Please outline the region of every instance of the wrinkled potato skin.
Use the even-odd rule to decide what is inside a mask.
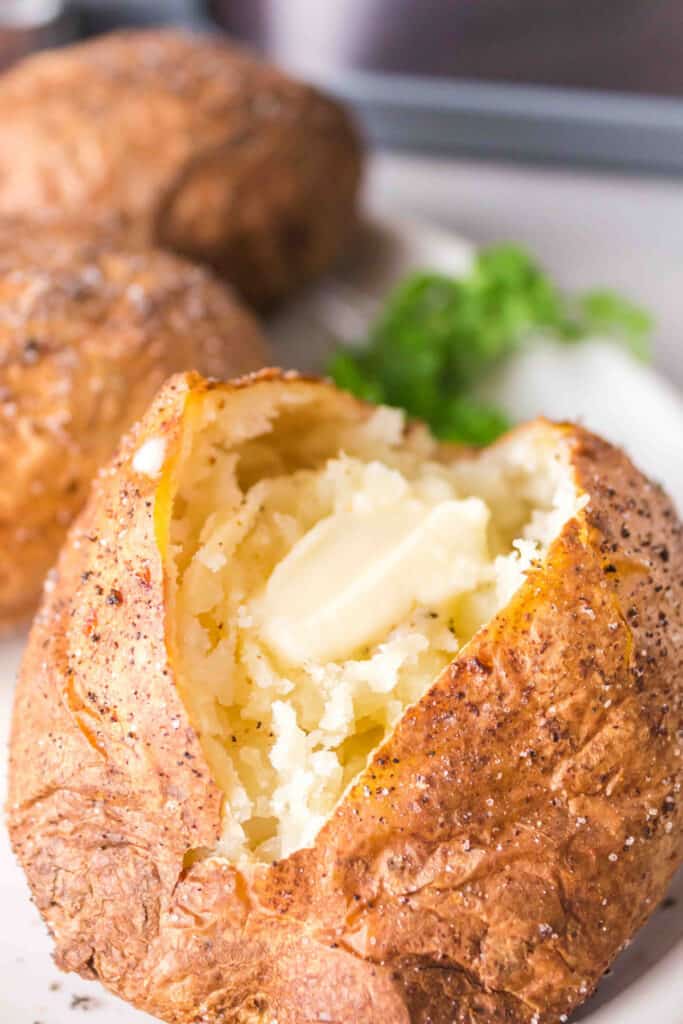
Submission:
[[[338,1022],[364,1024],[525,1024],[556,1021],[590,994],[604,970],[658,902],[681,858],[683,823],[680,795],[681,662],[683,550],[680,525],[666,496],[637,472],[622,453],[577,427],[556,426],[558,445],[568,446],[577,483],[589,499],[504,610],[474,638],[400,724],[318,836],[315,845],[246,878],[224,861],[210,857],[183,869],[186,850],[213,846],[220,831],[220,798],[177,693],[165,627],[164,572],[158,543],[166,522],[170,468],[160,482],[133,473],[130,458],[146,437],[167,438],[167,466],[173,466],[185,400],[206,386],[194,376],[171,381],[98,481],[61,557],[55,583],[34,626],[18,689],[13,725],[9,813],[12,842],[55,939],[59,966],[100,979],[118,994],[169,1021],[223,1024]],[[329,389],[330,403],[361,418],[365,408],[323,384],[265,374],[224,387],[227,403],[234,387]]]
[[[337,104],[222,39],[158,29],[114,33],[98,39],[29,58],[0,78],[0,217],[81,221],[124,244],[161,245],[213,266],[255,306],[269,306],[330,265],[354,226],[361,160],[359,140],[346,114]]]
[[[29,233],[19,225],[0,227],[0,630],[26,618],[35,609],[46,572],[51,568],[69,525],[84,504],[94,472],[113,454],[122,433],[138,418],[168,375],[180,370],[201,369],[205,374],[221,376],[243,373],[261,367],[268,358],[258,325],[227,289],[204,270],[159,250],[131,253],[104,249],[81,236],[52,228]]]

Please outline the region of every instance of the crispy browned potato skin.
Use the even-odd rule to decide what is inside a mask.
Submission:
[[[193,369],[221,377],[260,368],[267,359],[265,345],[255,320],[211,274],[163,251],[120,252],[104,249],[80,235],[51,228],[38,231],[6,224],[0,226],[0,630],[24,619],[35,609],[45,574],[53,563],[68,527],[85,502],[92,476],[114,451],[122,433],[139,417],[165,379],[175,371]]]
[[[87,222],[91,228],[121,238],[123,244],[153,244],[173,249],[190,258],[210,263],[254,305],[269,306],[332,263],[354,226],[361,165],[360,144],[351,122],[339,105],[226,41],[169,30],[118,32],[61,50],[33,56],[0,78],[0,215]]]
[[[9,820],[12,842],[55,940],[59,966],[101,980],[118,994],[169,1021],[217,1024],[332,1022],[366,1024],[553,1023],[589,995],[607,966],[661,898],[682,854],[680,727],[683,549],[680,524],[666,495],[642,476],[621,452],[576,426],[557,426],[558,446],[568,446],[578,483],[589,503],[567,526],[505,610],[477,635],[411,710],[325,826],[314,845],[247,878],[215,857],[182,867],[188,849],[214,848],[220,829],[220,797],[174,685],[173,657],[164,631],[167,608],[160,543],[168,516],[169,475],[157,481],[134,474],[130,459],[146,438],[164,436],[172,466],[185,401],[206,387],[197,377],[178,377],[164,389],[97,485],[60,558],[57,579],[34,625],[16,699],[12,737]],[[227,403],[233,387],[328,389],[329,405],[355,418],[368,414],[361,405],[327,385],[265,374],[224,387]]]

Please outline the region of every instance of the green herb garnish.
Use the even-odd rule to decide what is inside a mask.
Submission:
[[[483,404],[475,398],[475,388],[504,358],[518,350],[532,334],[545,334],[570,344],[597,333],[615,337],[640,359],[649,359],[651,322],[648,315],[612,291],[593,291],[574,297],[562,293],[526,251],[512,245],[501,245],[480,251],[468,275],[459,279],[432,272],[415,273],[398,286],[390,295],[364,346],[337,350],[327,369],[338,385],[367,400],[397,406],[426,421],[437,437],[479,445],[488,444],[506,430],[510,423],[500,410]]]

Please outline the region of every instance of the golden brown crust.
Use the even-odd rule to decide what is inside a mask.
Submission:
[[[77,233],[65,233],[55,228],[28,232],[19,225],[0,227],[0,627],[27,616],[36,604],[45,573],[50,568],[71,521],[83,505],[94,471],[111,456],[121,435],[142,412],[164,380],[173,372],[194,368],[219,377],[258,368],[267,358],[259,327],[222,284],[204,270],[161,251],[122,252],[101,247]]]
[[[352,228],[360,175],[360,146],[347,116],[337,104],[236,47],[216,38],[195,36],[171,30],[121,32],[28,59],[0,79],[0,216],[82,221],[107,234],[119,235],[123,242],[161,245],[212,265],[253,303],[262,306],[276,301],[330,264]]]
[[[172,465],[187,396],[206,386],[194,376],[174,379],[125,442],[111,470],[101,475],[60,559],[57,578],[34,627],[18,690],[13,726],[9,814],[12,841],[55,938],[60,965],[100,979],[133,1003],[169,1021],[215,1024],[327,1021],[367,1024],[552,1023],[584,999],[619,950],[661,898],[683,852],[680,738],[683,547],[680,525],[669,501],[615,449],[577,427],[551,425],[588,500],[504,610],[475,637],[404,719],[319,835],[315,845],[246,878],[216,856],[182,866],[188,849],[213,848],[220,831],[220,798],[176,690],[164,635],[164,581],[158,538],[164,519],[164,483],[133,472],[131,456],[150,437],[164,437]],[[327,388],[291,378],[283,385],[271,370],[240,386]]]

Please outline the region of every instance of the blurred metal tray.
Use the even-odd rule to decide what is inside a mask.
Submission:
[[[268,57],[331,90],[355,107],[370,139],[381,144],[441,152],[608,165],[666,172],[683,171],[683,8],[678,0],[601,0],[601,4],[579,5],[570,0],[425,0],[257,0],[206,0],[205,12],[234,37],[262,50]]]
[[[432,151],[559,162],[570,162],[678,174],[683,173],[683,100],[574,89],[438,79],[360,71],[316,76],[320,83],[354,107],[369,138],[383,145]]]

